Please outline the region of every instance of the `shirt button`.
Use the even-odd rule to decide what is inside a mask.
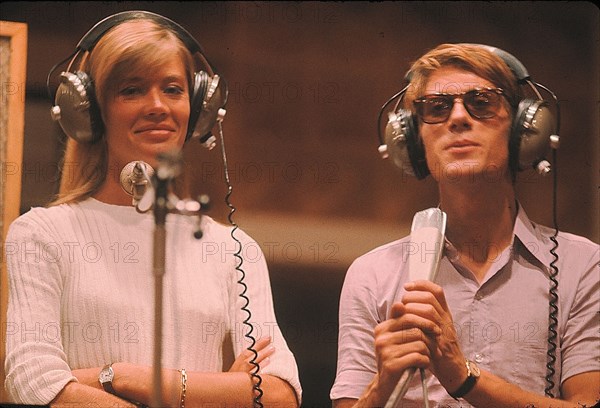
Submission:
[[[475,300],[479,300],[478,301],[483,299],[484,295],[483,297],[483,294],[479,293],[476,293],[475,298]]]
[[[476,354],[475,357],[475,362],[480,363],[483,361],[483,355],[481,354]]]

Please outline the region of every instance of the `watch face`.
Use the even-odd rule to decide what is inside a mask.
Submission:
[[[478,377],[480,376],[480,372],[479,368],[475,363],[471,362],[470,361],[469,367],[471,372],[474,377]]]
[[[99,380],[101,383],[113,381],[114,374],[112,368],[113,367],[110,367],[107,369],[102,370],[99,376]]]

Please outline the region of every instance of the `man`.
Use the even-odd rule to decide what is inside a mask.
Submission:
[[[447,214],[446,241],[436,281],[407,281],[409,237],[378,248],[357,259],[348,271],[341,296],[337,377],[331,392],[334,408],[385,406],[404,371],[410,367],[426,369],[424,382],[434,407],[591,407],[600,398],[598,245],[587,239],[533,224],[515,198],[514,180],[523,157],[532,155],[522,143],[526,130],[543,131],[547,121],[547,109],[537,104],[524,108],[520,94],[518,65],[499,50],[472,44],[443,44],[423,56],[410,68],[410,83],[402,96],[405,110],[400,110],[387,144],[389,149],[409,149],[389,152],[398,163],[410,156],[410,170],[420,178],[430,173],[438,184],[441,210]],[[423,395],[417,374],[399,406],[423,407]],[[549,350],[557,362],[550,364],[548,340],[555,333]],[[558,282],[557,300],[549,288]]]

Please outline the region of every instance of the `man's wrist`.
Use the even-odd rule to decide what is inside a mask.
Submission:
[[[466,375],[458,378],[464,379],[462,383],[454,390],[452,392],[448,392],[450,396],[457,400],[463,397],[471,391],[475,386],[480,376],[480,371],[476,363],[470,360],[466,359],[465,360]]]

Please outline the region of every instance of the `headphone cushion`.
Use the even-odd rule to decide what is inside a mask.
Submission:
[[[388,122],[385,133],[385,140],[388,147],[388,153],[392,158],[395,164],[399,167],[406,173],[414,176],[418,179],[424,179],[430,172],[427,166],[424,147],[418,133],[418,126],[415,118],[410,111],[404,109],[400,109],[395,113],[390,113]]]
[[[207,93],[209,80],[209,75],[203,71],[199,71],[194,74],[194,78],[193,89],[190,98],[190,115],[188,123],[188,128],[186,136],[186,141],[195,136],[205,136],[203,135],[199,135],[196,127],[200,118]]]
[[[188,125],[188,133],[187,138],[196,137],[200,138],[200,142],[204,143],[211,135],[211,131],[216,122],[222,120],[224,113],[223,107],[225,106],[228,93],[226,83],[216,74],[212,77],[202,71],[197,77],[201,83],[199,85],[199,94],[194,96],[194,104],[198,103],[190,116],[190,121]]]
[[[523,170],[535,167],[546,155],[550,147],[550,136],[555,132],[552,114],[546,102],[538,100],[525,99],[520,102],[512,125],[511,136],[509,143],[510,165],[513,170]]]
[[[68,136],[81,143],[93,143],[100,139],[104,131],[104,127],[101,118],[99,107],[96,101],[93,82],[85,72],[77,71],[75,72],[65,72],[61,73],[61,82],[56,93],[55,104],[59,109],[60,114],[58,120],[63,130]]]

